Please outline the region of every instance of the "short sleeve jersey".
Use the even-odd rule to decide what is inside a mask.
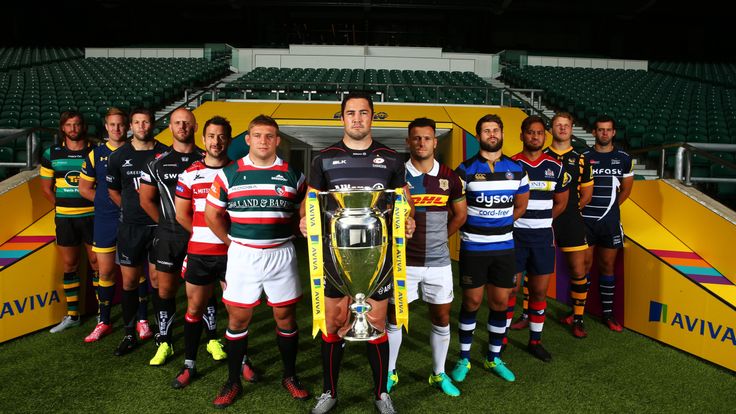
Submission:
[[[54,180],[56,204],[55,213],[57,217],[82,217],[94,215],[94,203],[82,197],[78,188],[80,176],[85,157],[94,148],[88,143],[80,150],[74,151],[70,150],[64,145],[55,145],[48,148],[42,153],[40,173],[42,179]]]
[[[580,214],[579,201],[580,203],[580,189],[594,185],[592,170],[588,159],[571,147],[567,150],[562,152],[558,152],[550,146],[544,149],[544,153],[558,160],[570,177],[570,192],[567,205],[565,211],[560,215],[571,214]]]
[[[561,163],[548,155],[542,154],[533,161],[521,153],[513,155],[512,159],[518,162],[524,169],[528,175],[530,192],[528,205],[525,214],[514,222],[514,238],[516,243],[525,246],[554,246],[554,236],[552,228],[552,217],[553,199],[555,194],[568,191],[569,177],[564,170]]]
[[[273,165],[266,167],[255,166],[248,155],[222,169],[215,178],[207,196],[207,203],[215,208],[226,209],[231,221],[229,236],[232,241],[246,246],[264,249],[278,246],[294,238],[293,216],[298,213],[298,208],[306,192],[305,178],[303,174],[292,168],[288,163],[277,157]]]
[[[448,221],[448,212],[454,202],[465,200],[464,187],[459,177],[451,169],[435,160],[432,168],[429,172],[424,173],[416,169],[410,160],[406,162],[406,177],[415,209],[414,218],[416,225],[416,229],[412,238],[408,240],[406,250],[408,266],[435,267],[446,266],[450,264],[447,229]]]
[[[517,194],[523,194],[529,192],[529,185],[527,175],[520,165],[504,154],[494,164],[492,170],[487,159],[478,154],[459,165],[455,171],[466,184],[466,199],[468,206],[468,216],[466,222],[460,229],[461,249],[472,254],[503,254],[514,248],[513,231],[513,221],[514,199]]]
[[[108,219],[118,219],[120,214],[120,209],[109,197],[107,182],[106,178],[108,169],[108,161],[109,157],[117,148],[112,146],[107,142],[97,146],[87,154],[81,170],[80,178],[95,184],[95,193],[94,208],[96,217],[100,217]]]
[[[157,225],[146,213],[140,205],[139,191],[141,171],[147,167],[148,162],[160,156],[169,149],[166,145],[156,141],[153,149],[137,151],[131,143],[126,143],[110,155],[108,159],[108,173],[107,178],[108,188],[121,192],[121,221],[127,224],[150,225]]]
[[[185,239],[190,235],[177,221],[174,200],[179,174],[186,170],[194,162],[203,159],[203,150],[195,147],[194,151],[187,153],[178,152],[171,149],[160,156],[150,161],[142,172],[140,177],[141,185],[148,185],[157,187],[159,195],[159,210],[158,237],[169,240],[174,239]]]
[[[583,218],[590,221],[609,220],[613,222],[620,222],[620,212],[618,202],[618,191],[623,179],[629,177],[633,177],[633,166],[631,156],[625,152],[615,148],[610,152],[598,152],[591,148],[582,154],[590,161],[594,182],[593,196],[591,200],[582,211]]]
[[[204,214],[207,196],[217,174],[221,171],[222,167],[215,168],[207,166],[203,161],[196,161],[179,175],[179,179],[176,188],[176,196],[183,199],[190,200],[193,213],[192,226],[193,230],[188,245],[187,253],[202,255],[227,255],[227,247],[212,231],[206,224]]]

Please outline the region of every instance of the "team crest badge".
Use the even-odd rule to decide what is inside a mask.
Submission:
[[[514,177],[513,173],[509,171],[508,170],[505,174],[505,178],[508,180],[512,180]]]
[[[449,188],[449,181],[446,179],[439,179],[439,188],[442,190],[447,191]]]
[[[374,159],[373,158],[373,163],[376,164],[382,164],[386,161],[384,159],[379,156]]]
[[[286,192],[284,187],[282,186],[276,186],[276,190],[275,188],[276,193],[280,196],[283,196]]]
[[[476,173],[474,177],[475,180],[478,181],[485,181],[486,179],[486,175],[481,173]]]
[[[545,177],[549,178],[553,178],[554,176],[554,172],[550,169],[546,169],[545,172]]]

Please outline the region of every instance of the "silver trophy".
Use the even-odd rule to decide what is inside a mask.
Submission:
[[[371,325],[366,316],[372,306],[365,300],[375,292],[378,287],[383,286],[391,273],[387,271],[381,276],[389,245],[387,226],[385,216],[388,210],[382,212],[376,206],[383,195],[395,190],[352,190],[333,190],[323,194],[329,194],[339,205],[329,221],[329,249],[337,274],[333,275],[326,271],[324,276],[344,294],[352,298],[353,302],[350,306],[354,319],[343,339],[350,341],[368,341],[381,337],[384,333]]]

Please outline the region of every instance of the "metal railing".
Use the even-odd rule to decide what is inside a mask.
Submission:
[[[23,129],[0,129],[0,147],[7,146],[11,146],[19,138],[25,137],[25,141],[26,160],[23,162],[0,162],[0,167],[15,167],[28,169],[32,169],[40,160],[40,150],[41,148],[39,134],[42,132],[47,132],[53,134],[54,138],[54,143],[58,142],[58,137],[59,131],[54,129],[38,127]]]
[[[711,164],[720,165],[736,171],[736,164],[721,158],[710,153],[709,151],[726,152],[736,152],[736,144],[724,144],[676,142],[674,143],[648,147],[640,149],[629,151],[630,155],[639,155],[657,151],[661,154],[658,163],[658,173],[660,177],[664,177],[666,166],[667,149],[676,148],[673,172],[674,178],[681,181],[686,185],[691,186],[695,182],[721,182],[736,183],[736,178],[724,177],[692,177],[692,155],[696,154],[708,160]]]

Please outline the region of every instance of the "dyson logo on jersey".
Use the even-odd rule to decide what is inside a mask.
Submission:
[[[480,194],[476,197],[475,201],[480,204],[486,207],[491,207],[495,204],[507,204],[513,202],[514,197],[511,195],[490,195]]]
[[[594,168],[593,170],[593,174],[596,175],[612,175],[619,176],[623,175],[623,171],[621,169],[607,168]]]

